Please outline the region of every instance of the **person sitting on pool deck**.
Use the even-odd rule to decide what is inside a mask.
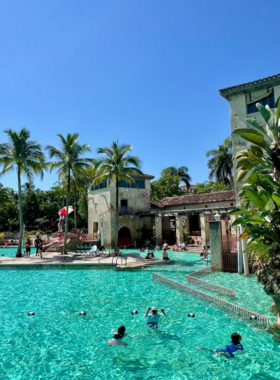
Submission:
[[[243,345],[240,343],[242,339],[241,335],[237,333],[233,333],[231,336],[231,341],[230,345],[228,345],[221,349],[216,349],[214,357],[216,357],[222,355],[232,358],[234,357],[233,352],[240,350],[242,354],[244,351]],[[214,351],[201,347],[197,347],[197,349],[201,349],[209,351],[213,353],[214,353]]]
[[[166,249],[165,248],[162,255],[164,256],[162,256],[163,260],[170,260],[168,256],[168,253]]]
[[[158,313],[158,311],[156,307],[148,307],[148,308],[145,314],[144,313],[144,318],[148,318],[146,324],[153,328],[157,328],[159,320],[161,317],[165,317],[165,312],[163,308],[160,309],[162,313]],[[149,311],[151,310],[151,312],[149,315]]]
[[[178,249],[178,246],[176,242],[175,245],[173,247],[173,251],[178,251],[179,247]]]
[[[108,340],[108,344],[111,345],[129,345],[121,340],[125,337],[133,338],[141,334],[132,335],[134,336],[125,333],[126,329],[123,325],[118,328],[118,332],[116,333],[114,333],[114,335],[112,339]],[[111,333],[112,335],[115,329],[112,329]]]

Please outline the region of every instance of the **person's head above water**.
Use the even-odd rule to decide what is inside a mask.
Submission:
[[[237,333],[233,333],[231,336],[231,339],[234,345],[235,343],[235,345],[239,344],[242,339],[241,335]]]
[[[114,336],[115,339],[119,339],[123,338],[123,337],[125,333],[125,329],[126,330],[125,326],[121,325],[123,326],[120,326],[118,329],[118,333],[115,333]]]
[[[152,309],[151,310],[153,315],[156,315],[157,313],[158,312],[156,307],[152,307]]]

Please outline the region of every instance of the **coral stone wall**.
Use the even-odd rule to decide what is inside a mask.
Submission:
[[[116,190],[115,181],[108,181],[108,187],[105,189],[95,190],[91,191],[89,187],[88,198],[88,219],[89,233],[93,234],[93,222],[98,222],[99,230],[100,232],[100,222],[103,218],[103,227],[104,245],[113,247],[115,242],[116,222]],[[151,217],[140,217],[134,213],[150,210],[151,195],[150,180],[145,180],[145,189],[119,187],[119,211],[121,214],[121,200],[127,200],[127,206],[126,215],[120,215],[119,220],[119,228],[125,227],[129,228],[133,242],[141,237],[140,230],[144,225],[151,228]]]

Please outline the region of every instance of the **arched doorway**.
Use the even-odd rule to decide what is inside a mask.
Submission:
[[[132,240],[130,231],[127,227],[123,227],[119,230],[118,237],[118,241],[121,246],[128,246],[132,245]]]

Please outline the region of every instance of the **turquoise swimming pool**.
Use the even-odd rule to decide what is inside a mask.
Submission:
[[[0,379],[44,379],[48,380],[91,379],[201,379],[280,379],[280,341],[275,341],[272,335],[252,324],[233,318],[222,311],[152,280],[152,272],[143,270],[117,271],[113,269],[51,268],[47,266],[43,268],[0,269],[0,285],[1,289],[0,308],[1,312],[0,357]],[[237,290],[236,303],[260,313],[275,319],[268,311],[271,302],[253,276],[246,278],[236,274],[216,273],[207,277],[207,281],[219,283]],[[242,334],[245,354],[237,353],[234,359],[214,358],[209,352],[196,350],[197,345],[213,349],[228,344],[231,333],[236,331]],[[165,307],[167,317],[160,321],[159,329],[155,331],[147,328],[142,316],[147,306]],[[111,347],[107,345],[111,329],[118,328],[123,323],[126,327],[129,334],[142,333],[132,340],[127,339],[128,347]],[[172,271],[168,269],[165,275],[185,284],[185,273]],[[199,256],[187,254],[184,258],[191,255],[194,264]],[[195,313],[196,318],[187,318],[188,312]],[[139,315],[131,315],[130,312],[137,308]],[[31,310],[37,314],[32,317],[26,316]],[[86,310],[87,316],[80,316],[78,312]]]
[[[6,248],[1,248],[0,251],[0,256],[4,255],[6,257],[15,257],[17,251],[17,247],[8,247]],[[36,252],[36,248],[31,248],[31,254],[35,254]],[[26,251],[25,250],[23,247],[22,252]]]

